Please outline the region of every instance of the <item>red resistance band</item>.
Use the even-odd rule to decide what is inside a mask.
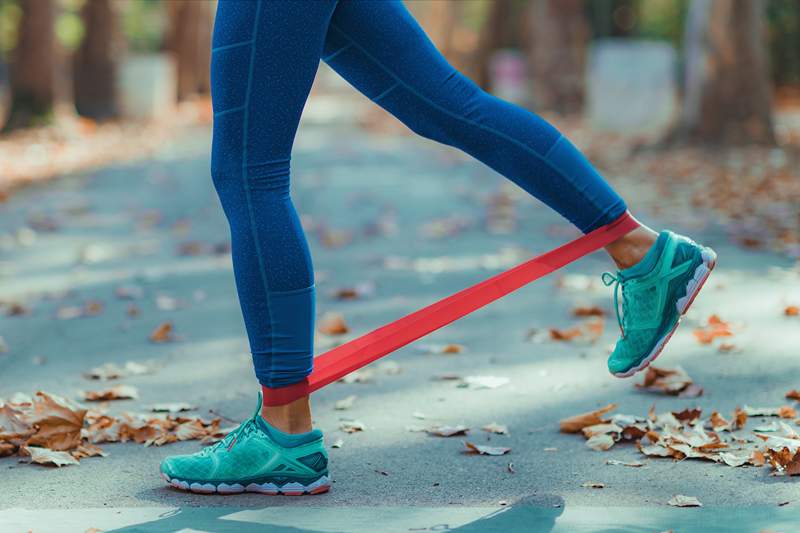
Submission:
[[[342,378],[348,374],[518,289],[559,269],[568,264],[613,242],[641,225],[627,212],[618,219],[572,241],[467,288],[319,355],[314,361],[314,370],[304,381],[288,386],[277,388],[262,387],[264,405],[274,406],[287,404]]]

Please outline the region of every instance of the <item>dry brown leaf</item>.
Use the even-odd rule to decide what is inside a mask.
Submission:
[[[340,429],[347,433],[353,433],[363,431],[365,430],[365,425],[361,422],[357,420],[342,420],[340,423]]]
[[[657,367],[651,365],[646,372],[644,380],[642,384],[636,384],[637,388],[650,391],[661,392],[671,395],[678,395],[682,397],[694,397],[702,395],[702,388],[695,386],[693,381],[685,371],[680,367],[669,368]]]
[[[183,402],[173,402],[171,403],[160,403],[154,404],[150,406],[150,410],[154,412],[161,412],[176,413],[189,411],[197,409],[197,407],[191,404]]]
[[[80,407],[65,399],[58,396],[39,391],[33,400],[32,411],[28,417],[29,421],[35,429],[35,433],[28,439],[27,444],[31,446],[38,446],[57,451],[69,450],[77,447],[81,440],[81,431],[86,413],[86,409]]]
[[[331,312],[327,312],[319,319],[318,331],[323,334],[328,335],[342,335],[348,333],[349,329],[342,314]]]
[[[612,447],[615,443],[615,441],[611,434],[598,434],[593,436],[586,441],[586,446],[594,450],[599,451],[606,451]]]
[[[578,306],[573,308],[572,312],[573,316],[580,317],[599,316],[601,317],[607,314],[605,310],[597,305],[591,306]]]
[[[508,434],[508,430],[507,426],[493,422],[486,425],[481,429],[487,432],[497,434],[506,435]]]
[[[0,442],[4,442],[18,446],[22,444],[27,438],[35,432],[34,428],[25,420],[23,412],[13,407],[8,403],[0,404]]]
[[[794,305],[790,305],[785,307],[784,311],[784,315],[787,316],[800,316],[800,306]]]
[[[466,435],[469,430],[469,428],[465,426],[461,425],[455,426],[435,426],[431,428],[425,430],[427,434],[441,437],[445,437],[460,436]]]
[[[19,450],[25,455],[30,456],[31,462],[44,465],[61,466],[78,465],[79,461],[69,453],[65,451],[56,451],[48,448],[36,446],[24,446]]]
[[[497,456],[506,454],[510,452],[512,448],[504,447],[477,445],[467,441],[463,441],[466,448],[465,453],[472,453],[480,455],[488,455]]]
[[[600,489],[605,488],[605,484],[600,482],[586,482],[582,483],[581,487],[586,488]]]
[[[748,416],[746,412],[737,406],[733,416],[734,420],[732,426],[732,430],[738,430],[744,427],[746,423]]]
[[[623,432],[623,428],[613,423],[602,423],[589,426],[582,428],[582,431],[585,437],[588,439],[596,435],[600,435],[612,433],[619,435]]]
[[[716,411],[711,414],[709,421],[712,428],[716,431],[725,431],[731,429],[731,423],[729,422]]]
[[[104,390],[88,391],[83,391],[82,396],[85,401],[108,401],[113,400],[136,399],[138,398],[138,390],[134,387],[130,385],[120,384]]]
[[[564,419],[559,422],[561,432],[568,433],[578,433],[585,427],[607,422],[601,416],[617,408],[616,404],[610,404],[595,411],[587,412]]]
[[[792,389],[786,393],[785,397],[792,400],[796,401],[800,401],[800,390],[796,389]]]
[[[70,452],[72,456],[79,460],[86,457],[96,457],[94,456],[106,457],[108,454],[100,448],[100,447],[90,443],[83,443],[74,450]]]
[[[678,494],[674,496],[667,502],[669,506],[684,507],[701,507],[702,503],[695,497],[691,496],[687,496]]]
[[[375,289],[375,283],[370,281],[356,284],[356,285],[349,287],[344,287],[334,290],[331,294],[332,297],[339,300],[355,300],[374,295]]]
[[[334,405],[334,409],[339,410],[346,410],[351,408],[358,397],[354,395],[351,395],[343,399],[336,401]]]
[[[201,421],[195,419],[180,424],[174,429],[174,433],[178,440],[181,441],[199,439],[207,435],[207,430]]]
[[[155,329],[151,334],[149,338],[151,342],[157,343],[161,343],[170,342],[175,340],[174,333],[174,327],[172,322],[164,322],[159,325]]]
[[[605,460],[607,465],[614,465],[632,467],[640,467],[644,466],[644,463],[637,461],[624,461],[612,459]]]
[[[700,408],[687,408],[679,412],[672,411],[673,416],[678,420],[682,422],[686,422],[692,424],[700,418],[702,412]]]
[[[695,329],[693,333],[697,340],[702,344],[711,344],[716,338],[733,336],[730,324],[720,319],[718,315],[711,315],[708,319],[706,325]]]

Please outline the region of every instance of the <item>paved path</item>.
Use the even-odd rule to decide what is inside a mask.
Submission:
[[[767,469],[733,468],[693,461],[648,460],[646,468],[607,467],[606,459],[641,459],[630,444],[599,453],[587,449],[582,438],[558,433],[558,419],[617,401],[621,413],[644,414],[653,402],[661,410],[698,406],[729,413],[738,405],[781,405],[785,391],[800,386],[800,326],[780,315],[784,305],[799,300],[800,279],[787,260],[769,254],[745,252],[726,244],[723,232],[709,226],[688,228],[673,220],[672,227],[715,247],[720,255],[719,268],[658,363],[683,366],[706,391],[702,398],[687,400],[638,392],[630,380],[618,380],[605,372],[605,357],[617,330],[612,316],[597,344],[526,340],[530,328],[568,327],[576,323],[570,312],[576,304],[598,304],[610,310],[610,295],[598,280],[610,262],[598,252],[566,270],[595,280],[587,291],[557,288],[558,275],[539,281],[389,357],[402,371],[379,365],[372,383],[333,384],[314,396],[315,418],[330,444],[341,437],[344,446],[331,450],[334,490],[315,498],[207,497],[169,490],[156,473],[163,456],[197,449],[195,441],[148,449],[136,444],[105,445],[110,457],[84,460],[80,466],[55,469],[18,463],[16,458],[0,459],[1,508],[47,509],[216,507],[397,506],[447,509],[490,508],[521,501],[565,509],[614,506],[668,512],[665,503],[675,493],[695,495],[707,506],[755,506],[772,510],[781,501],[800,506],[795,479],[769,477]],[[160,157],[28,189],[1,207],[0,298],[24,300],[33,308],[29,317],[0,317],[0,332],[11,350],[0,356],[0,397],[44,390],[76,398],[79,391],[95,385],[82,377],[84,370],[108,362],[155,359],[163,366],[156,374],[124,380],[139,388],[141,400],[118,402],[114,411],[135,410],[153,402],[186,401],[239,421],[253,411],[255,390],[228,256],[212,254],[181,256],[176,249],[193,240],[208,246],[227,243],[227,228],[208,176],[207,135],[202,133],[165,147]],[[488,170],[452,150],[409,138],[370,137],[358,132],[302,126],[293,160],[295,198],[308,226],[318,279],[318,312],[341,311],[355,333],[362,333],[575,236],[565,221]],[[511,435],[493,435],[490,443],[512,447],[510,455],[495,457],[462,455],[462,438],[435,438],[406,428],[437,423],[471,427],[469,440],[483,444],[490,438],[479,429],[492,421],[507,425]],[[690,329],[713,312],[740,326],[734,341],[740,351],[726,355],[696,343]],[[487,231],[488,197],[510,190],[516,227],[506,234]],[[510,377],[510,384],[493,390],[474,390],[431,378],[445,373]],[[56,320],[53,315],[58,306],[90,299],[103,300],[104,312],[91,318]],[[374,297],[340,303],[328,294],[336,288],[366,281],[376,282]],[[127,302],[114,298],[119,285],[139,285],[144,291],[139,318],[126,317]],[[163,320],[173,320],[180,342],[158,345],[147,342],[148,334]],[[468,351],[454,356],[425,354],[419,344],[462,343]],[[58,231],[29,234],[20,227],[43,214],[56,220]],[[464,227],[441,240],[425,236],[431,221],[445,218],[445,227]],[[367,430],[346,435],[337,428],[342,417],[359,419]],[[178,310],[160,310],[154,301],[159,293],[182,301]],[[352,394],[359,396],[350,412],[333,410],[334,402]],[[354,239],[338,249],[324,246],[350,231]],[[582,488],[585,481],[605,482],[605,489]],[[647,222],[662,227],[645,209],[637,212]]]

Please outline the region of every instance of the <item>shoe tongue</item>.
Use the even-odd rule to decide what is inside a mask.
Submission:
[[[259,418],[261,410],[263,397],[262,398],[262,393],[259,389],[256,408],[252,418],[255,419]]]

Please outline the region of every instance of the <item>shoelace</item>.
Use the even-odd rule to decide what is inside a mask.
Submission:
[[[618,323],[622,336],[625,337],[624,319],[627,301],[624,290],[623,292],[622,313],[620,312],[619,297],[620,287],[623,282],[620,276],[615,276],[610,272],[604,272],[601,277],[602,281],[606,287],[614,284],[614,307]]]
[[[222,446],[226,447],[230,447],[233,442],[239,438],[239,436],[245,436],[252,432],[256,428],[255,418],[250,418],[215,444],[204,449],[203,452],[208,453],[216,450]]]

